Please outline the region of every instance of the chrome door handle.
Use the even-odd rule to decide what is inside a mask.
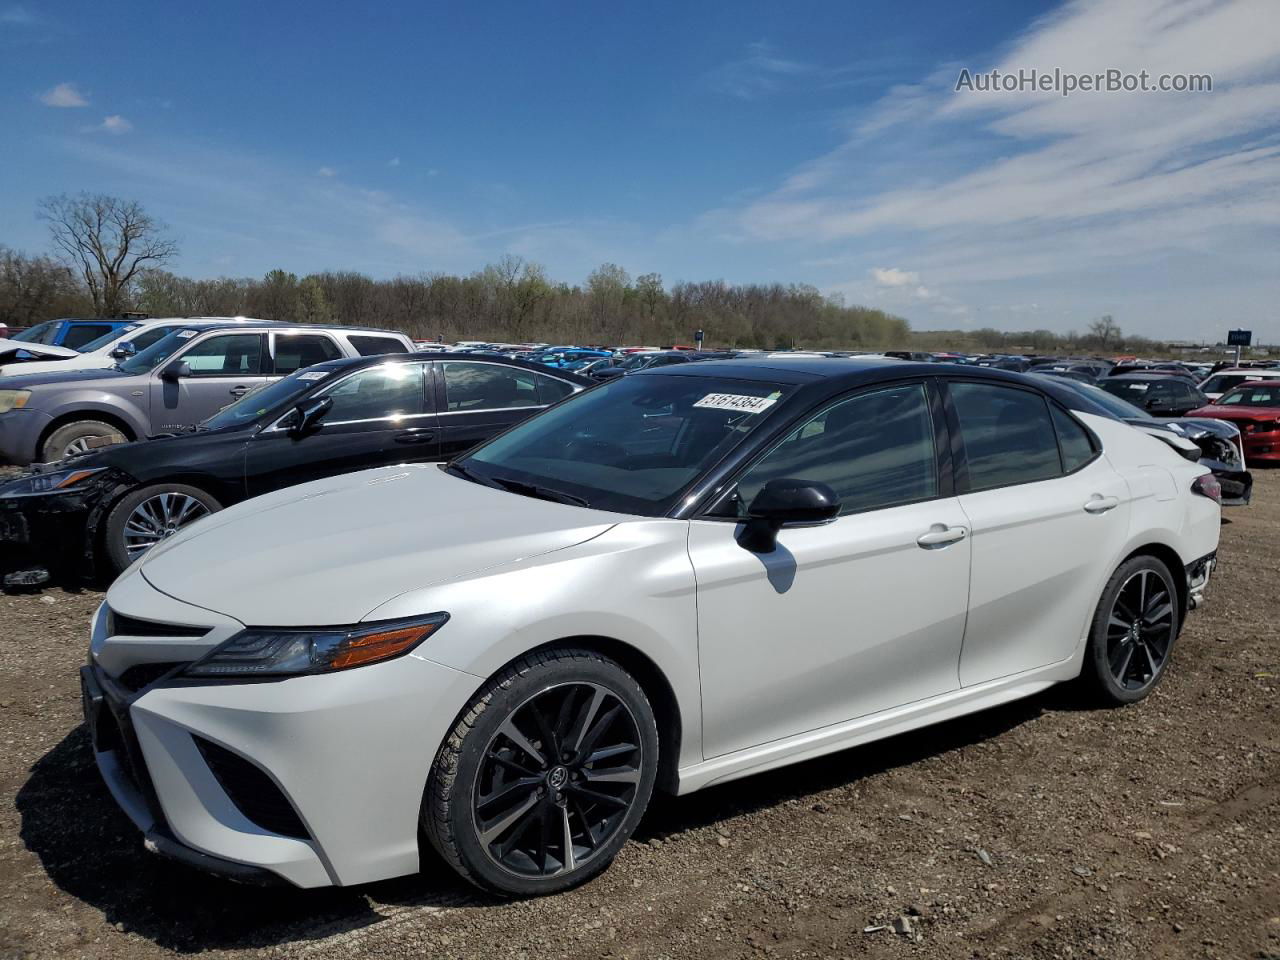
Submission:
[[[249,391],[250,387],[241,385],[234,387],[229,390],[230,394],[238,398],[244,396]]]
[[[919,546],[926,548],[941,546],[962,540],[968,535],[965,527],[946,527],[941,524],[935,524],[931,530],[919,536],[916,541]]]
[[[1102,496],[1096,495],[1083,505],[1084,510],[1092,514],[1101,514],[1111,510],[1119,505],[1119,499],[1114,496]]]

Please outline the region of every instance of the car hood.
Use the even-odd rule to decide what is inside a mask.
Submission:
[[[156,588],[173,597],[256,626],[318,626],[357,623],[371,611],[399,594],[573,546],[598,536],[625,516],[539,500],[483,486],[442,472],[435,463],[380,468],[309,483],[250,500],[195,523],[188,530],[149,552],[134,571]]]
[[[98,382],[112,386],[121,379],[128,379],[135,376],[113,368],[103,368],[52,370],[44,373],[24,374],[21,364],[4,377],[6,388],[30,388],[51,385],[74,385],[82,387]]]
[[[77,351],[65,347],[31,343],[5,338],[0,338],[0,365],[25,362],[17,358],[20,353],[30,354],[31,358],[41,360],[55,360],[72,358],[80,355]]]
[[[1280,418],[1280,406],[1262,406],[1224,405],[1215,404],[1199,408],[1188,412],[1187,417],[1204,418],[1212,418],[1230,422],[1241,421],[1271,420]]]

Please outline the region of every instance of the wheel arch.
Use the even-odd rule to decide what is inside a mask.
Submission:
[[[1153,541],[1141,545],[1133,549],[1122,559],[1121,564],[1139,556],[1151,556],[1161,561],[1170,571],[1178,595],[1179,611],[1178,623],[1180,632],[1188,612],[1189,596],[1189,587],[1186,574],[1186,565],[1177,551],[1166,543]]]
[[[45,426],[37,440],[35,454],[38,459],[45,444],[53,432],[69,424],[84,421],[96,421],[106,423],[118,429],[130,441],[138,440],[138,433],[134,425],[122,414],[114,410],[93,408],[81,408],[57,415]]]
[[[578,635],[565,637],[539,645],[520,656],[524,656],[555,648],[575,648],[593,651],[614,660],[631,674],[641,686],[653,707],[659,735],[659,764],[656,786],[666,792],[676,793],[678,784],[678,765],[684,727],[678,701],[671,683],[657,663],[641,650],[627,642],[599,635]]]

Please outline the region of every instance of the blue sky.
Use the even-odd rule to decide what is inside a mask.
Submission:
[[[470,272],[508,252],[541,262],[553,278],[579,283],[602,260],[674,280],[798,281],[909,317],[915,326],[1077,329],[1109,312],[1128,330],[1169,337],[1214,338],[1233,325],[1280,342],[1280,4],[1270,0],[1137,0],[1065,3],[674,3],[290,4],[0,3],[0,243],[35,252],[49,245],[34,212],[38,197],[63,191],[100,190],[140,201],[182,240],[177,271],[204,276],[351,268],[382,276],[423,271]],[[958,72],[1022,67],[1087,72],[1108,68],[1212,74],[1212,93],[983,94],[954,91]]]

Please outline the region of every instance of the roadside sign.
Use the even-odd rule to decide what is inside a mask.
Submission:
[[[1251,346],[1252,330],[1236,329],[1228,331],[1227,345],[1232,346]]]
[[[702,345],[704,338],[704,331],[701,329],[697,329],[694,335],[694,339],[698,350],[701,350]]]

